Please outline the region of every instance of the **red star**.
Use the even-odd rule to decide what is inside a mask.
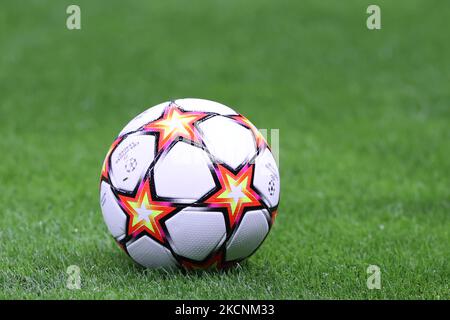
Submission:
[[[216,172],[220,182],[221,188],[204,202],[213,207],[225,207],[228,212],[230,227],[231,228],[239,221],[242,215],[244,208],[249,207],[260,206],[260,197],[251,187],[251,182],[253,174],[253,165],[248,165],[241,169],[238,174],[234,174],[221,165],[218,165]]]
[[[179,109],[177,105],[171,103],[165,110],[162,118],[148,124],[143,128],[146,130],[160,133],[158,145],[158,151],[164,148],[172,142],[181,137],[193,142],[200,142],[200,136],[194,125],[195,123],[208,115],[208,114],[201,112],[185,112]]]
[[[218,269],[222,269],[224,266],[222,262],[223,260],[223,254],[219,252],[211,257],[207,261],[198,263],[195,262],[183,261],[182,264],[183,267],[188,270],[199,270]]]
[[[264,137],[258,129],[245,117],[241,115],[231,116],[232,120],[233,119],[244,126],[251,130],[255,137],[256,143],[257,148],[261,148],[268,145]]]
[[[145,231],[154,237],[162,243],[165,241],[165,235],[160,222],[161,219],[176,209],[169,204],[171,203],[154,201],[152,198],[149,181],[147,180],[142,182],[135,197],[131,197],[119,195],[119,199],[121,204],[129,218],[128,231],[128,235],[136,236],[142,232]]]
[[[278,210],[274,210],[272,213],[272,224],[274,223],[276,218],[277,218],[278,214]]]
[[[113,143],[108,151],[103,163],[102,167],[101,176],[103,178],[108,179],[109,165],[109,159],[111,154],[117,145],[121,142],[122,138],[120,137],[113,142]]]

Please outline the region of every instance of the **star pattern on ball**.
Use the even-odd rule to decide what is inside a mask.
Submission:
[[[224,268],[223,259],[223,254],[220,252],[218,252],[204,262],[193,262],[187,261],[187,260],[182,262],[182,265],[185,269],[194,271],[205,270],[209,270],[220,269]]]
[[[251,130],[255,138],[256,142],[256,146],[260,149],[268,145],[267,142],[265,138],[259,130],[245,117],[241,115],[235,115],[237,116],[232,116],[231,118],[242,125]]]
[[[180,138],[184,138],[191,142],[200,142],[200,135],[194,125],[198,121],[209,115],[203,112],[190,112],[181,110],[175,103],[171,103],[165,110],[162,118],[154,121],[148,124],[143,129],[147,131],[159,132],[158,151],[166,147],[174,141]]]
[[[233,228],[240,219],[242,215],[244,208],[249,207],[261,206],[259,195],[255,192],[251,186],[254,165],[245,165],[236,175],[221,165],[217,166],[216,173],[220,183],[220,189],[207,199],[204,201],[212,207],[223,207],[227,209],[228,213],[230,228]]]
[[[163,244],[165,240],[165,236],[160,220],[176,209],[169,204],[171,203],[155,201],[152,197],[149,180],[145,180],[141,184],[137,192],[135,197],[130,197],[122,195],[119,195],[119,199],[121,204],[129,218],[128,229],[128,235],[134,236],[134,237],[145,231]]]
[[[278,210],[277,209],[275,210],[271,213],[272,218],[271,221],[272,225],[274,223],[276,218],[277,218],[278,214]]]
[[[109,162],[110,156],[113,151],[117,145],[121,142],[122,138],[120,137],[116,139],[111,146],[108,151],[102,166],[101,175],[102,178],[107,179],[108,179],[109,166]]]

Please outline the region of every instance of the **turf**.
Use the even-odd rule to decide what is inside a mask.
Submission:
[[[377,1],[382,10],[382,30],[370,31],[366,28],[366,8],[373,1],[216,1],[76,1],[82,9],[82,31],[68,31],[65,26],[66,7],[74,1],[28,1],[26,7],[9,0],[0,4],[0,126],[2,158],[0,169],[0,298],[53,299],[69,298],[170,299],[174,298],[285,299],[448,299],[450,295],[450,146],[450,77],[448,27],[450,4],[444,1],[414,0],[406,2]],[[103,223],[98,202],[98,181],[103,158],[114,137],[132,116],[159,102],[178,97],[200,97],[220,101],[237,109],[261,128],[279,128],[282,194],[277,221],[266,242],[248,262],[226,273],[166,273],[139,268],[115,245]],[[77,264],[81,270],[82,289],[66,289],[66,267]],[[368,290],[366,269],[371,263],[381,267],[382,289]]]

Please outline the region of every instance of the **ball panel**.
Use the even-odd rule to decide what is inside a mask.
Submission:
[[[206,146],[210,152],[218,162],[226,164],[235,169],[244,163],[250,160],[256,153],[256,145],[254,137],[250,130],[240,125],[232,119],[221,116],[216,116],[201,123],[200,123],[199,127],[202,132],[202,136]]]
[[[179,99],[174,101],[180,107],[187,111],[195,111],[210,112],[217,113],[223,115],[238,115],[235,111],[227,106],[213,101],[202,99],[188,98],[183,99]]]
[[[132,259],[141,265],[145,267],[152,268],[160,268],[169,269],[177,266],[177,262],[169,250],[147,236],[143,236],[127,246],[127,250]]]
[[[222,244],[226,237],[226,233],[225,220],[222,213],[218,212],[196,210],[193,208],[187,208],[178,213],[167,221],[166,225],[169,234],[171,247],[176,254],[189,259],[197,261],[201,261],[208,257],[213,252]]]
[[[145,135],[133,134],[126,137],[117,147],[112,154],[111,157],[110,178],[113,186],[118,189],[126,191],[132,191],[136,188],[142,176],[143,176],[154,159],[155,141],[155,137],[150,135]]]
[[[243,259],[247,257],[253,253],[263,241],[269,231],[269,227],[266,216],[268,214],[266,210],[256,210],[245,213],[240,224],[227,243],[226,248],[226,259],[227,261]]]
[[[108,229],[115,239],[119,240],[125,236],[126,230],[126,216],[118,204],[109,184],[103,181],[100,188],[100,201],[103,217]]]
[[[154,172],[154,177],[156,192],[158,196],[185,202],[191,203],[199,199],[204,195],[215,187],[215,184],[209,168],[211,162],[206,152],[202,149],[181,141],[179,141],[169,150],[167,154],[156,162]]]
[[[278,168],[276,164],[275,160],[270,150],[266,148],[263,153],[257,156],[255,160],[255,168],[254,185],[257,190],[262,194],[263,200],[266,204],[268,206],[272,208],[278,205],[279,201],[280,187],[280,180]]]
[[[137,130],[146,124],[159,118],[164,112],[164,108],[170,104],[170,102],[164,102],[148,109],[137,116],[127,124],[124,128],[119,134],[120,137],[126,134]]]

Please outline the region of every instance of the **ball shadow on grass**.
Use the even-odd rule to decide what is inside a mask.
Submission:
[[[128,259],[132,266],[132,268],[142,275],[154,276],[159,277],[162,279],[168,280],[176,276],[188,277],[197,278],[202,278],[206,276],[221,275],[231,275],[247,270],[249,266],[248,262],[246,261],[234,264],[233,265],[223,269],[214,268],[202,269],[189,269],[181,267],[177,267],[170,269],[161,269],[163,268],[152,269],[144,267],[136,263],[130,259]]]

